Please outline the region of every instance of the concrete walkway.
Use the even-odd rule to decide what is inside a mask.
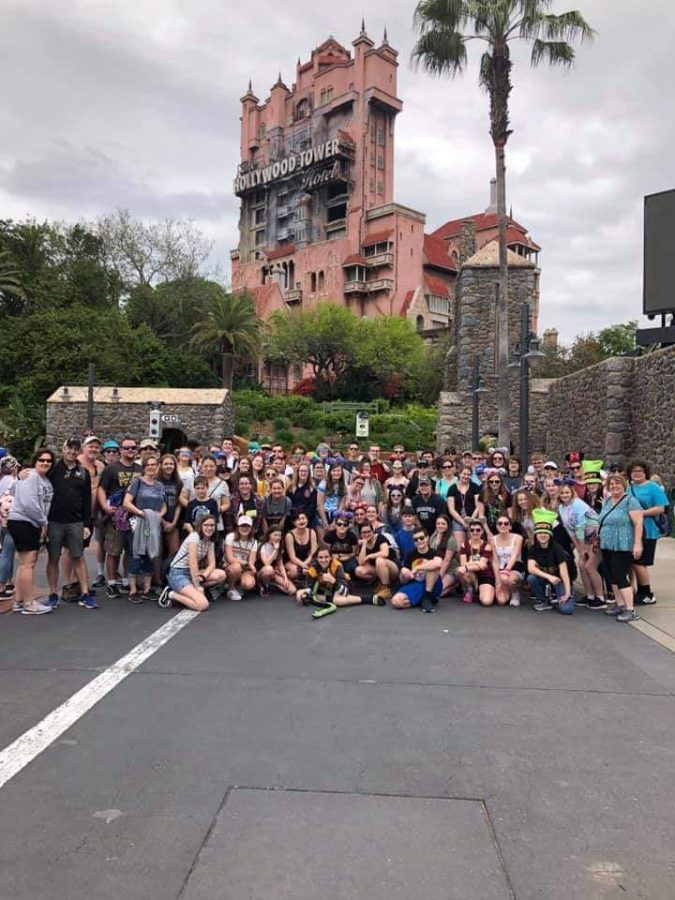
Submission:
[[[665,538],[658,541],[656,562],[652,576],[652,588],[657,598],[657,605],[638,608],[641,619],[632,626],[675,653],[675,539]]]

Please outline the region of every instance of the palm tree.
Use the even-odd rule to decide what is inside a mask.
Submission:
[[[509,354],[506,188],[505,181],[505,148],[510,134],[508,101],[512,89],[510,43],[518,39],[532,42],[531,65],[536,66],[543,61],[553,65],[571,66],[576,56],[571,41],[591,40],[595,32],[577,10],[556,15],[548,12],[554,0],[419,0],[413,20],[420,35],[412,51],[413,62],[432,74],[453,77],[462,72],[467,63],[467,41],[479,40],[488,44],[480,59],[479,84],[489,94],[491,134],[495,152],[499,241],[498,366],[498,429],[500,446],[510,446],[508,362]]]
[[[21,283],[19,270],[17,269],[9,250],[2,250],[0,253],[0,293],[10,293],[22,299],[25,299],[25,293]]]
[[[193,326],[191,342],[194,347],[213,353],[218,352],[221,357],[221,373],[223,386],[231,390],[235,355],[244,356],[256,354],[259,346],[261,323],[256,313],[252,299],[247,294],[228,294],[223,291],[222,295],[216,298],[212,305],[206,310],[202,320]]]

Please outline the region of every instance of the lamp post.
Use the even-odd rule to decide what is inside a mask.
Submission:
[[[510,364],[510,368],[518,368],[520,373],[519,410],[519,453],[523,466],[527,466],[529,455],[529,412],[530,396],[529,391],[530,365],[545,355],[540,351],[540,342],[535,333],[531,331],[530,304],[526,302],[521,306],[521,323],[519,340],[514,349],[514,361]]]
[[[474,358],[471,386],[472,394],[472,450],[478,450],[479,446],[479,403],[480,395],[488,392],[488,389],[483,386],[480,371],[480,365],[478,353]]]

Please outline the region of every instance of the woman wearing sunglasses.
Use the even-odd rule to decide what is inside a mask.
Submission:
[[[507,603],[511,606],[516,607],[520,606],[520,585],[524,575],[524,566],[522,558],[523,538],[511,531],[511,519],[505,514],[501,514],[496,521],[496,534],[493,539],[493,545],[496,558],[498,574],[496,585],[496,599],[498,604],[503,605]]]
[[[476,518],[469,520],[467,527],[467,538],[460,551],[460,564],[457,570],[458,575],[465,588],[463,602],[470,603],[477,597],[482,606],[491,606],[495,600],[495,586],[497,578],[497,566],[493,549],[487,537],[483,522]]]
[[[489,469],[480,495],[485,511],[486,523],[489,534],[493,536],[496,532],[496,521],[508,509],[510,502],[510,496],[505,486],[501,473],[495,469]]]

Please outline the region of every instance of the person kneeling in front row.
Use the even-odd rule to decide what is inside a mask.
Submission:
[[[545,509],[532,509],[532,515],[534,526],[534,544],[528,555],[528,572],[527,581],[535,601],[534,610],[541,611],[556,608],[560,614],[569,615],[573,614],[575,602],[571,587],[566,551],[553,540],[552,533],[557,517],[555,512]]]
[[[443,560],[442,556],[429,547],[429,536],[424,528],[417,527],[412,535],[415,548],[406,558],[400,573],[401,586],[391,599],[392,606],[401,609],[418,606],[426,613],[433,613],[443,586],[443,581],[439,575]]]
[[[199,612],[206,610],[210,605],[205,591],[208,587],[224,584],[226,576],[225,572],[216,568],[214,542],[216,530],[216,518],[208,514],[197,519],[194,531],[188,535],[182,543],[172,562],[167,574],[168,585],[163,591],[158,600],[160,607],[169,607],[174,601]]]

